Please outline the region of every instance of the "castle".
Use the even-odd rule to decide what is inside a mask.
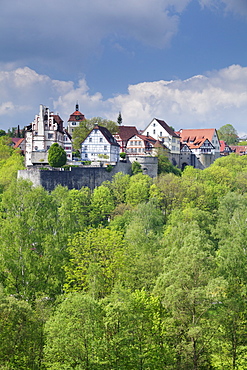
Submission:
[[[72,138],[73,131],[86,118],[79,110],[79,106],[77,102],[75,111],[71,114],[67,122],[67,128],[64,128],[63,121],[59,115],[52,113],[48,107],[40,105],[39,113],[35,116],[34,121],[25,129],[25,161],[27,172],[20,171],[18,177],[30,178],[34,183],[42,185],[48,189],[52,189],[57,183],[69,184],[69,187],[76,188],[85,186],[83,181],[78,181],[79,177],[85,176],[87,185],[92,188],[99,185],[96,178],[111,178],[112,174],[119,171],[130,174],[130,167],[132,162],[136,161],[140,163],[144,173],[152,177],[157,176],[157,154],[159,150],[166,154],[172,164],[181,169],[188,165],[201,169],[206,168],[220,156],[220,145],[216,129],[183,129],[176,131],[164,121],[156,118],[151,121],[144,130],[139,130],[135,127],[120,125],[116,134],[112,135],[106,128],[96,125],[81,144],[80,161],[74,161],[72,153],[73,149]],[[72,170],[67,175],[61,173],[64,171],[54,171],[53,175],[49,172],[49,184],[45,184],[43,172],[39,176],[37,171],[48,164],[48,150],[53,143],[57,143],[66,150],[68,164],[75,164],[80,165],[80,169]],[[115,170],[106,176],[104,167],[110,164]],[[126,160],[121,162],[119,152],[126,152]],[[86,160],[91,162],[90,170],[82,165]],[[96,180],[92,184],[90,177]],[[73,184],[73,176],[77,179]]]

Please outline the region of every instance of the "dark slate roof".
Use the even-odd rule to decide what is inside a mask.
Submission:
[[[119,145],[116,140],[112,135],[107,128],[97,125],[96,124],[93,130],[92,129],[90,133],[95,129],[99,129],[100,131],[106,139],[111,145],[118,146],[119,148]]]
[[[179,138],[179,134],[178,136],[171,127],[167,125],[167,123],[165,121],[155,118],[156,121],[159,122],[159,123],[168,133],[170,135],[173,137],[175,137]]]

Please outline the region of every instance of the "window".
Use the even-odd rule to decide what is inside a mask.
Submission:
[[[141,152],[141,148],[138,148],[138,152]]]
[[[162,136],[162,132],[160,132],[160,136]]]
[[[135,141],[135,147],[137,145],[137,141]]]
[[[138,145],[141,146],[141,141],[140,142],[139,140]]]
[[[47,146],[47,150],[49,150],[50,146]]]
[[[92,142],[92,138],[90,136],[89,141],[90,142]]]
[[[77,123],[76,122],[72,122],[72,125],[76,125]]]
[[[97,134],[98,132],[97,128],[96,130],[95,128],[94,133]]]
[[[103,138],[101,136],[100,138],[100,142],[103,142]]]
[[[33,149],[38,150],[38,146],[34,146],[36,147]]]
[[[53,137],[53,133],[48,133],[48,139],[54,138]]]
[[[130,141],[130,146],[132,146],[133,145],[133,141]]]
[[[86,152],[85,154],[85,158],[89,157],[88,156]]]
[[[155,134],[155,128],[153,131],[153,134]]]
[[[155,123],[153,123],[153,127],[155,127]]]
[[[87,150],[87,145],[85,145],[84,148],[84,150]]]
[[[104,150],[107,150],[107,146],[104,146]]]

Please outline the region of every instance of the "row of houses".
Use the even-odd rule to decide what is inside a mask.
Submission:
[[[228,154],[232,149],[223,142],[219,141],[216,129],[183,129],[176,131],[164,121],[154,117],[144,130],[139,130],[134,126],[128,126],[120,125],[116,134],[112,135],[106,128],[96,125],[81,144],[81,161],[101,162],[114,163],[118,162],[120,152],[125,152],[132,161],[144,157],[155,156],[160,148],[166,153],[173,165],[183,168],[187,165],[191,165],[197,168],[204,168],[209,166],[212,162],[223,154]],[[68,163],[73,163],[72,150],[73,152],[72,137],[74,129],[79,126],[80,122],[85,120],[85,116],[79,110],[79,105],[76,104],[75,110],[70,116],[67,122],[67,127],[64,129],[64,123],[60,116],[51,112],[49,108],[40,104],[39,114],[36,115],[32,123],[25,128],[25,138],[14,144],[20,147],[25,154],[25,162],[27,167],[31,166],[35,166],[48,163],[48,151],[51,145],[56,142],[64,148],[67,155]]]

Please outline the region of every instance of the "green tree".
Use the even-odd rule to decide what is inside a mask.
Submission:
[[[5,136],[6,134],[6,132],[4,130],[0,129],[0,136]]]
[[[246,241],[246,232],[247,202],[245,196],[235,193],[229,193],[221,201],[218,212],[218,220],[215,232],[218,242],[217,260],[218,268],[218,274],[222,276],[227,283],[224,296],[222,298],[222,308],[221,312],[218,316],[220,327],[217,338],[218,339],[215,351],[215,363],[219,364],[225,369],[245,369],[245,355],[247,347],[246,329],[247,315],[246,295],[247,279]]]
[[[28,303],[9,296],[4,296],[2,292],[0,294],[0,325],[1,329],[0,334],[0,369],[13,369],[28,370],[39,369],[40,367],[42,357],[43,337],[42,328],[43,324],[42,319]]]
[[[122,124],[122,116],[120,111],[117,119],[117,122],[119,126]]]
[[[76,150],[80,150],[81,148],[81,144],[85,139],[89,133],[94,127],[97,123],[100,126],[106,127],[112,134],[116,133],[118,129],[117,123],[113,121],[101,118],[102,117],[93,117],[93,118],[85,120],[84,119],[81,123],[80,121],[79,127],[76,127],[73,132],[72,136],[73,142],[73,146]]]
[[[174,352],[166,340],[167,334],[165,320],[166,313],[158,297],[150,296],[145,290],[132,292],[117,286],[111,295],[105,299],[103,303],[105,314],[103,320],[104,320],[106,343],[106,351],[105,358],[109,369],[123,370],[134,369],[139,370],[148,369],[153,370],[170,369],[172,368]]]
[[[129,185],[130,180],[130,176],[128,174],[124,174],[121,172],[119,172],[114,175],[111,183],[110,188],[112,191],[115,203],[116,204],[125,203],[126,199],[126,192]]]
[[[163,299],[164,307],[168,310],[170,317],[170,323],[173,328],[171,332],[171,339],[176,352],[176,368],[189,370],[210,369],[211,346],[213,339],[216,335],[217,329],[217,310],[220,305],[221,299],[224,292],[224,282],[221,278],[216,278],[214,274],[216,267],[214,253],[214,246],[204,231],[199,226],[195,221],[184,226],[187,232],[182,234],[179,242],[173,233],[174,242],[170,244],[164,263],[164,273],[158,278],[155,290]],[[164,242],[168,245],[168,241],[165,236]]]
[[[105,224],[107,223],[112,211],[113,211],[115,206],[113,197],[109,188],[103,185],[100,186],[94,189],[91,199],[91,209],[90,214],[89,216],[92,223],[92,224],[96,225],[101,224]]]
[[[147,175],[143,175],[142,173],[139,173],[135,175],[130,177],[129,187],[127,188],[126,193],[126,203],[134,206],[149,199],[149,193],[150,187],[152,183],[152,179]]]
[[[49,149],[48,152],[48,161],[50,166],[55,167],[61,167],[66,164],[67,158],[65,150],[57,143],[53,143]]]
[[[162,267],[161,249],[162,245],[161,244],[164,221],[164,216],[159,208],[157,208],[153,202],[140,203],[129,215],[130,216],[125,227],[125,236],[124,238],[127,244],[126,249],[123,256],[123,260],[120,278],[123,285],[133,290],[138,289],[144,289],[149,292],[153,287]]]
[[[133,175],[135,175],[139,173],[143,173],[142,172],[141,164],[139,162],[135,161],[134,161],[131,166],[131,170]]]
[[[172,165],[168,158],[166,154],[160,151],[157,156],[158,160],[158,174],[165,173],[173,173],[178,176],[182,175],[181,174],[181,170],[176,167]]]
[[[60,234],[57,208],[50,194],[41,187],[32,187],[31,182],[20,180],[12,185],[3,193],[1,205],[0,220],[1,233],[0,246],[0,270],[1,268],[0,280],[6,292],[20,298],[32,301],[39,297],[47,297],[54,298],[62,291],[64,271],[60,267],[65,263],[66,255],[66,245]]]
[[[84,291],[89,292],[95,297],[103,297],[111,292],[118,274],[121,263],[121,256],[124,245],[122,234],[123,233],[112,230],[99,228],[101,229],[90,229],[80,233],[78,233],[70,240],[68,249],[70,256],[70,262],[64,266],[66,273],[66,283],[65,287],[66,291]]]
[[[224,125],[217,130],[218,134],[219,140],[224,140],[228,145],[232,145],[236,144],[238,139],[238,135],[236,130],[231,124],[227,124],[225,125]]]
[[[45,325],[46,341],[44,349],[44,361],[46,369],[55,370],[69,370],[78,369],[87,370],[89,369],[94,370],[105,369],[104,362],[104,354],[101,353],[102,346],[103,328],[102,310],[99,303],[89,296],[79,293],[68,295]]]

